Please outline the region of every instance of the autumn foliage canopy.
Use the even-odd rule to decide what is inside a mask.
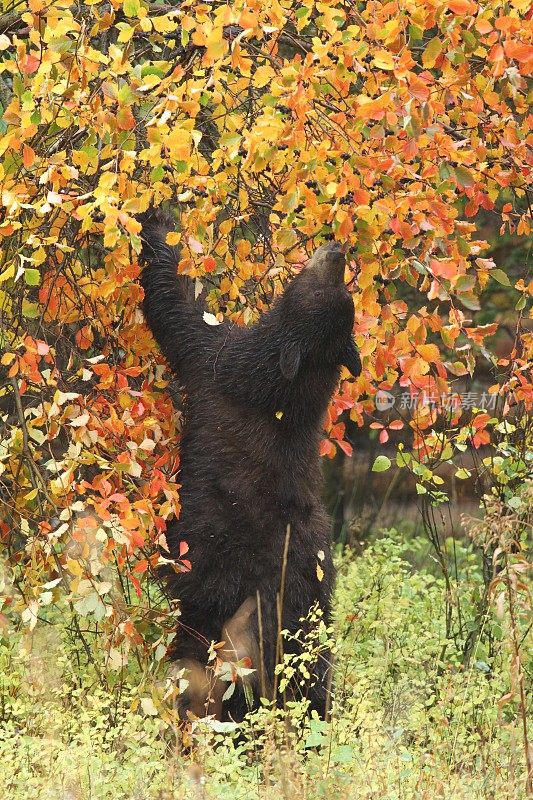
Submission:
[[[518,240],[530,233],[532,27],[529,0],[403,0],[359,2],[268,0],[168,4],[143,0],[92,0],[76,7],[63,0],[33,0],[0,17],[1,184],[0,335],[0,489],[3,498],[0,538],[13,572],[3,591],[4,612],[16,610],[31,630],[49,604],[66,602],[71,613],[107,632],[111,666],[120,667],[134,645],[162,655],[161,615],[144,602],[143,586],[158,558],[154,545],[165,547],[165,522],[179,511],[179,419],[167,390],[171,378],[142,319],[137,213],[165,201],[176,213],[181,270],[205,288],[213,315],[223,313],[239,325],[251,324],[318,244],[332,237],[346,244],[356,316],[355,331],[364,371],[355,381],[345,371],[326,420],[322,454],[352,453],[344,432],[347,415],[360,426],[372,423],[377,390],[450,396],[456,380],[472,374],[480,358],[496,375],[490,391],[504,397],[503,413],[533,407],[533,336],[527,326],[533,283],[526,275],[516,283],[489,256],[480,219]],[[457,405],[446,428],[438,425],[439,407],[421,402],[410,419],[380,426],[382,442],[411,426],[409,458],[429,491],[440,489],[429,466],[435,458],[451,459],[467,443],[490,447],[494,421],[483,407],[464,416]],[[484,291],[493,280],[514,292],[514,343],[503,357],[490,346],[499,324],[480,321]],[[178,568],[189,569],[185,542]]]

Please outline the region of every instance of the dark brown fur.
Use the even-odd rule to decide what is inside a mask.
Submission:
[[[142,216],[144,315],[162,351],[183,386],[186,399],[186,420],[181,445],[181,516],[168,527],[167,540],[174,556],[181,540],[188,542],[192,571],[169,577],[170,593],[181,601],[181,620],[172,657],[206,664],[206,641],[219,640],[244,602],[260,594],[261,626],[255,609],[243,641],[250,635],[257,646],[261,628],[263,663],[267,684],[273,686],[278,634],[277,596],[280,590],[284,548],[288,526],[290,533],[283,600],[282,627],[294,632],[302,627],[301,620],[317,600],[328,619],[334,574],[330,550],[329,522],[319,499],[320,475],[318,451],[325,411],[339,378],[341,365],[346,365],[355,376],[361,369],[352,334],[354,313],[352,300],[343,282],[344,257],[338,244],[322,246],[282,295],[254,326],[242,328],[228,322],[212,327],[203,320],[204,304],[194,300],[192,282],[176,274],[178,251],[165,243],[166,233],[174,228],[171,218],[157,210]],[[312,707],[325,714],[328,664],[325,657],[315,667],[317,679],[309,694]],[[224,706],[223,716],[241,719],[246,710],[243,691],[238,691]],[[320,581],[317,575],[317,562],[325,573]],[[200,637],[186,633],[187,628],[200,633]]]

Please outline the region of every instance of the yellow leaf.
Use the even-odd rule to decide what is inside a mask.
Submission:
[[[295,246],[297,242],[297,236],[296,232],[292,229],[285,229],[281,228],[283,229],[278,230],[275,236],[276,243],[279,248],[283,250],[286,250]]]
[[[396,18],[390,20],[384,24],[379,36],[387,44],[392,42],[398,36],[400,29],[400,18]]]
[[[14,277],[15,273],[15,266],[13,263],[7,267],[1,274],[0,272],[0,283],[4,282]]]
[[[374,57],[373,62],[374,66],[380,69],[385,70],[394,70],[394,62],[392,54],[388,51],[383,49],[377,51]]]
[[[6,352],[8,353],[4,353],[0,360],[0,362],[3,366],[7,366],[11,364],[15,359],[16,358],[15,353]]]
[[[73,575],[79,577],[83,574],[83,568],[81,564],[76,560],[72,559],[68,559],[66,563],[66,567],[69,572]]]
[[[176,246],[174,245],[180,244],[179,243],[181,239],[181,233],[177,232],[171,232],[167,234],[166,239],[166,243],[171,246]]]
[[[440,356],[438,347],[434,344],[422,344],[417,346],[417,351],[427,363],[431,363],[439,360]]]
[[[225,220],[219,225],[221,235],[227,235],[231,230],[234,224],[232,219],[227,219],[229,220]]]
[[[177,23],[175,20],[171,20],[168,16],[154,16],[152,19],[153,26],[158,33],[169,33],[175,31],[177,27]]]
[[[120,30],[118,37],[118,42],[122,43],[126,43],[130,41],[133,36],[135,32],[135,27],[133,27],[124,23],[118,23],[117,26]]]
[[[271,66],[267,64],[258,67],[254,75],[254,85],[258,88],[262,88],[268,84],[275,75],[275,71]]]
[[[324,576],[324,572],[322,568],[318,562],[316,566],[316,571],[317,577],[320,582],[322,582]]]

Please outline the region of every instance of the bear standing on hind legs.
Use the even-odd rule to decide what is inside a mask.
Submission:
[[[352,335],[355,308],[344,282],[345,259],[339,243],[324,244],[255,325],[241,328],[226,321],[216,327],[205,322],[203,302],[195,300],[192,280],[176,274],[180,251],[166,244],[166,234],[175,228],[172,219],[160,210],[150,210],[141,216],[144,315],[162,352],[181,383],[185,394],[185,424],[181,443],[180,482],[181,516],[167,527],[167,542],[174,558],[182,539],[188,543],[192,571],[168,576],[169,593],[180,601],[181,617],[171,656],[191,669],[190,706],[198,715],[206,702],[204,674],[209,643],[226,638],[227,660],[237,660],[248,654],[257,673],[253,700],[257,701],[260,687],[273,687],[279,635],[278,598],[282,598],[281,627],[294,633],[317,600],[328,622],[334,577],[330,548],[330,523],[320,501],[319,443],[326,410],[344,364],[355,377],[360,371],[360,360]],[[207,711],[222,719],[241,720],[248,709],[242,684],[224,704],[219,686]],[[327,656],[314,665],[315,681],[309,690],[310,707],[325,715],[330,678]],[[295,642],[286,642],[284,652],[298,647]],[[322,581],[317,577],[317,562],[323,570]]]

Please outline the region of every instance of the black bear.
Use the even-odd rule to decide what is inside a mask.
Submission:
[[[295,632],[317,600],[328,621],[334,576],[330,547],[330,524],[319,498],[320,482],[319,448],[323,419],[344,364],[355,377],[362,368],[353,338],[354,306],[344,280],[345,258],[339,243],[324,244],[257,323],[245,328],[226,321],[219,325],[207,324],[202,299],[195,299],[193,281],[177,274],[179,250],[166,244],[166,234],[174,229],[173,219],[158,209],[141,214],[143,311],[159,347],[181,383],[185,396],[185,423],[181,442],[179,518],[168,526],[167,539],[172,557],[176,556],[180,540],[187,541],[192,571],[169,576],[169,592],[180,601],[181,617],[171,656],[191,668],[190,707],[197,715],[204,704],[207,678],[203,678],[209,643],[223,639],[236,659],[248,654],[259,676],[253,688],[255,703],[260,690],[273,691],[275,666],[280,657],[279,628]],[[231,698],[222,704],[220,685],[204,709],[223,719],[242,720],[251,695],[241,683]],[[325,715],[330,667],[326,656],[315,665],[315,681],[309,691],[310,707]],[[289,641],[284,650],[298,647]]]

